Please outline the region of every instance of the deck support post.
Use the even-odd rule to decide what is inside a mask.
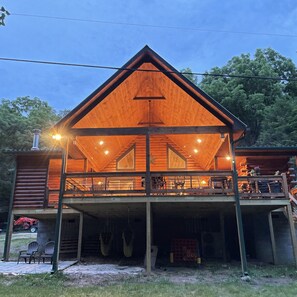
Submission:
[[[233,187],[235,198],[235,205],[236,217],[238,234],[240,253],[241,262],[242,274],[244,276],[248,276],[247,262],[244,235],[242,219],[242,216],[240,203],[240,199],[238,187],[238,177],[235,158],[235,153],[233,135],[232,133],[229,133],[230,143],[230,149],[232,164],[232,169]]]
[[[222,212],[220,212],[220,224],[222,240],[222,245],[223,259],[226,263],[227,260],[226,249],[225,230],[225,226],[224,213]]]
[[[77,260],[80,261],[81,259],[82,243],[83,226],[83,215],[82,211],[79,215],[79,221],[78,238],[78,243],[77,256]]]
[[[4,250],[3,255],[3,259],[4,261],[8,261],[9,259],[10,250],[12,235],[13,231],[14,219],[13,208],[13,204],[15,189],[16,180],[17,170],[17,164],[15,158],[14,161],[15,168],[13,172],[12,181],[12,185],[10,199],[9,203],[8,216],[7,228],[5,238]]]
[[[270,235],[271,245],[272,250],[273,264],[276,265],[278,261],[277,258],[276,249],[276,245],[274,232],[272,216],[272,212],[270,211],[268,214],[268,219]]]
[[[146,269],[147,275],[150,275],[151,273],[151,202],[146,202]]]
[[[149,196],[150,194],[151,183],[150,172],[150,134],[148,133],[146,133],[146,173],[145,184],[146,196]]]
[[[11,212],[8,217],[8,221],[6,233],[5,237],[5,241],[3,257],[3,261],[9,261],[10,250],[12,237],[14,221],[14,216],[13,212]]]
[[[56,217],[55,232],[55,241],[53,259],[52,269],[51,273],[56,273],[58,270],[58,265],[59,255],[60,245],[61,235],[62,221],[63,201],[63,196],[65,188],[65,175],[67,163],[66,158],[67,160],[67,154],[63,148],[62,153],[62,165],[61,170],[60,187],[58,205],[58,209]]]
[[[296,230],[294,224],[292,213],[292,208],[290,203],[287,207],[288,218],[290,230],[291,239],[293,252],[295,263],[296,268],[297,266],[297,245]]]

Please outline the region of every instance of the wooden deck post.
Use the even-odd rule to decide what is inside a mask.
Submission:
[[[270,235],[272,251],[273,260],[273,264],[276,265],[278,263],[276,251],[276,246],[274,232],[272,216],[272,212],[270,211],[268,214],[268,219]]]
[[[62,165],[61,170],[60,187],[58,205],[58,209],[56,217],[55,232],[55,241],[53,259],[52,269],[51,273],[56,273],[58,270],[58,265],[59,255],[61,236],[62,221],[63,203],[63,196],[65,188],[65,177],[67,161],[66,160],[68,156],[68,154],[63,148],[62,155]]]
[[[242,272],[243,277],[248,275],[247,266],[247,262],[245,244],[243,228],[241,209],[240,203],[240,199],[238,187],[238,177],[235,158],[235,153],[233,135],[232,133],[229,133],[230,145],[230,151],[232,158],[231,157],[232,163],[232,169],[233,187],[235,198],[235,205],[236,217],[238,234],[240,253]]]
[[[222,239],[222,247],[223,255],[223,259],[226,263],[227,259],[226,250],[225,231],[225,226],[224,213],[222,212],[220,212],[220,224]]]
[[[150,194],[151,186],[150,169],[150,134],[148,133],[146,133],[146,176],[145,180],[146,194],[148,197]]]
[[[151,273],[151,202],[146,202],[146,271],[149,276]]]
[[[288,218],[290,230],[291,239],[293,252],[295,263],[296,268],[297,266],[297,245],[296,230],[294,224],[292,213],[292,208],[290,203],[287,207]]]
[[[81,257],[82,246],[82,242],[83,226],[83,214],[82,211],[79,215],[79,222],[78,239],[78,243],[77,256],[77,260],[80,261]]]
[[[13,231],[14,219],[14,215],[12,211],[9,215],[7,227],[5,238],[5,243],[4,247],[3,260],[5,261],[9,261],[10,250],[12,235]]]
[[[12,234],[13,232],[14,219],[13,208],[13,203],[15,190],[16,178],[17,172],[17,168],[16,159],[14,159],[15,168],[13,173],[12,182],[12,186],[9,204],[8,217],[7,228],[5,238],[4,250],[3,255],[3,259],[4,261],[8,261],[9,259],[10,250]]]

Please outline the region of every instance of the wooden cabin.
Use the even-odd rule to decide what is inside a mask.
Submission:
[[[247,259],[257,259],[261,261],[277,263],[295,263],[297,256],[296,235],[290,203],[290,189],[287,172],[292,167],[289,162],[297,153],[297,148],[236,148],[236,144],[246,133],[247,126],[217,102],[188,80],[150,48],[146,46],[101,86],[53,127],[52,132],[56,149],[43,151],[39,150],[16,153],[17,168],[10,210],[10,227],[15,216],[29,216],[39,219],[38,241],[42,244],[49,240],[56,240],[53,270],[57,268],[59,257],[100,257],[136,259],[145,264],[149,273],[156,259],[167,265],[198,265],[202,261],[215,260],[220,261],[241,260],[243,274],[247,274]],[[11,232],[7,232],[4,258],[8,259]],[[287,235],[285,245],[284,231]],[[287,245],[289,237],[291,245]]]

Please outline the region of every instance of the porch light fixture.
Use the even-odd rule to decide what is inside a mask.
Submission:
[[[100,142],[99,140],[99,144],[101,147],[104,143],[104,141],[102,139]]]
[[[197,140],[197,143],[201,143],[202,141],[199,137]]]
[[[110,151],[106,150],[104,152],[105,155],[108,155],[110,153],[108,152]]]
[[[231,158],[228,154],[226,157],[226,161],[227,159],[228,161],[232,159]]]
[[[195,149],[193,150],[196,155],[199,151],[198,150],[198,149]]]
[[[55,134],[51,136],[53,137],[52,138],[55,140],[61,140],[62,137],[61,134]]]

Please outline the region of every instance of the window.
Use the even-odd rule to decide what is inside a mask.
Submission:
[[[186,159],[177,151],[174,148],[169,145],[167,146],[168,168],[169,169],[186,169],[187,165],[186,163]]]
[[[132,146],[132,147],[128,149],[125,153],[116,160],[116,169],[119,170],[135,170],[135,145]]]

